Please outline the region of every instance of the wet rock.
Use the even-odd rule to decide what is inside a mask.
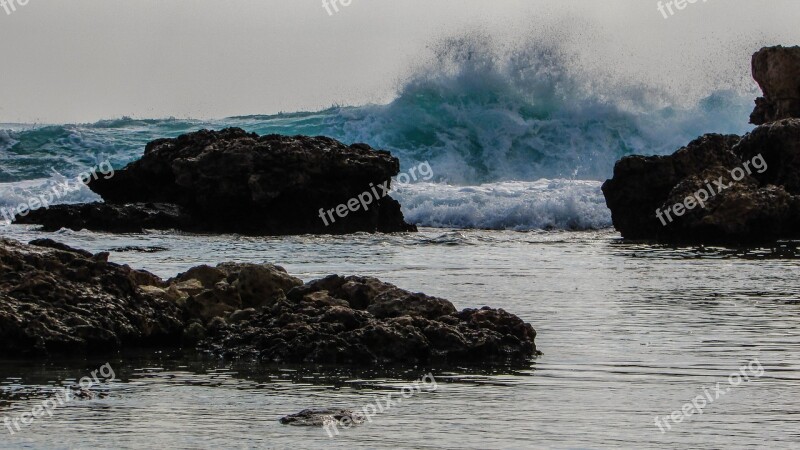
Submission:
[[[193,322],[188,325],[185,329],[183,335],[183,343],[190,345],[195,345],[199,342],[206,337],[206,331],[204,326],[197,322]]]
[[[313,233],[328,234],[363,232],[413,232],[417,228],[404,222],[399,203],[376,188],[380,198],[372,198],[369,204],[347,212],[346,217],[320,218],[320,210],[330,210],[386,182],[399,173],[399,161],[387,152],[375,150],[364,144],[345,145],[335,140],[323,137],[256,135],[235,127],[218,131],[203,130],[171,139],[159,139],[148,144],[142,158],[115,172],[114,177],[92,180],[88,186],[106,202],[83,205],[61,205],[38,210],[19,220],[23,223],[41,224],[48,230],[66,228],[121,232],[148,229],[176,229],[200,232],[232,232],[257,235],[276,235]]]
[[[616,163],[612,179],[606,181],[602,187],[607,205],[612,213],[613,226],[622,233],[623,237],[631,239],[644,239],[660,237],[663,232],[663,225],[656,216],[655,210],[663,206],[673,189],[683,180],[710,168],[729,170],[741,162],[730,149],[740,140],[739,136],[710,134],[701,137],[669,156],[642,156],[636,155],[625,157]]]
[[[303,284],[302,280],[289,275],[284,268],[268,264],[257,265],[253,264],[225,263],[217,266],[228,274],[227,279],[233,289],[237,290],[241,303],[244,308],[252,307],[257,308],[268,306],[278,299],[282,297],[293,288]]]
[[[36,355],[95,352],[137,346],[170,345],[177,342],[183,329],[182,312],[176,304],[138,288],[131,269],[107,261],[90,253],[50,241],[34,241],[35,245],[26,245],[12,240],[0,239],[0,356]]]
[[[762,172],[758,170],[753,170],[751,175],[761,186],[772,185],[784,187],[787,192],[795,195],[800,194],[800,119],[785,119],[757,127],[751,132],[744,136],[741,140],[732,150],[740,161],[748,161],[761,154],[768,168]]]
[[[447,300],[407,291],[374,278],[334,275],[305,284],[276,265],[225,263],[215,267],[199,266],[165,282],[153,274],[108,262],[105,254],[96,255],[51,241],[37,241],[38,247],[0,238],[0,356],[93,353],[145,346],[175,346],[181,344],[221,356],[258,358],[264,361],[361,364],[450,362],[455,364],[525,363],[538,354],[534,341],[536,334],[531,325],[502,310],[486,308],[459,311]]]
[[[25,216],[17,216],[13,223],[24,224],[34,224],[41,225],[43,231],[55,231],[65,228],[79,231],[84,229],[120,233],[129,233],[142,232],[146,230],[166,230],[173,229],[190,231],[194,229],[194,220],[184,208],[172,204],[150,203],[115,204],[95,202],[84,204],[66,204],[56,205],[31,211]]]
[[[273,306],[250,318],[236,323],[219,323],[199,346],[217,355],[232,357],[254,357],[269,361],[305,363],[353,363],[357,364],[410,363],[418,364],[439,361],[463,363],[518,363],[527,361],[538,354],[534,342],[536,333],[531,326],[512,314],[488,308],[477,310],[470,309],[459,312],[447,300],[409,292],[370,277],[344,277],[333,275],[292,289],[286,297],[278,300]]]
[[[336,423],[340,424],[344,423],[355,424],[359,424],[364,422],[364,418],[361,414],[345,409],[306,409],[298,413],[282,417],[279,421],[283,424],[297,426],[324,426]]]
[[[669,157],[647,157],[635,156],[623,158],[616,164],[614,178],[602,185],[607,204],[611,210],[614,225],[627,239],[654,239],[662,242],[679,243],[750,244],[800,236],[800,196],[794,194],[797,188],[795,175],[783,165],[792,165],[790,155],[797,147],[796,141],[800,136],[800,127],[788,133],[780,143],[776,137],[781,134],[759,129],[741,139],[712,135],[702,137]],[[702,205],[686,211],[680,216],[674,215],[658,217],[656,210],[665,211],[689,198],[694,198],[699,191],[715,191]],[[759,154],[771,155],[772,163],[761,173],[752,166],[751,159]],[[763,126],[773,128],[788,125],[791,120]],[[736,169],[742,176],[740,180],[734,181],[732,173]],[[723,191],[715,182],[720,180],[727,186]]]
[[[249,319],[255,316],[258,312],[253,308],[248,308],[243,310],[238,310],[232,313],[228,319],[230,323],[236,323],[244,321]]]
[[[216,317],[226,317],[238,310],[247,309],[259,309],[270,306],[280,299],[285,298],[286,292],[303,284],[301,280],[288,274],[284,268],[270,264],[254,264],[222,263],[215,267],[199,266],[177,276],[167,282],[172,288],[187,295],[185,303],[189,319],[200,319],[205,322]]]
[[[772,242],[776,240],[800,238],[800,119],[787,117],[799,117],[800,110],[800,47],[787,48],[776,47],[762,49],[753,57],[753,73],[766,95],[759,104],[769,106],[753,114],[760,118],[753,123],[765,123],[743,137],[712,134],[702,136],[669,156],[630,156],[623,158],[615,165],[613,178],[604,183],[602,189],[616,229],[627,239],[641,239],[672,243],[743,244]]]

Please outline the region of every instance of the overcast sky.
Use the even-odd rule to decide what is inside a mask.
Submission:
[[[426,56],[426,47],[444,38],[478,28],[503,40],[550,33],[571,42],[571,49],[588,63],[620,76],[633,76],[675,92],[693,92],[691,86],[737,84],[748,72],[748,57],[760,44],[800,44],[800,3],[796,0],[700,0],[665,20],[652,0],[354,0],[331,17],[322,6],[322,0],[32,0],[9,15],[0,8],[0,40],[2,44],[0,80],[0,122],[87,122],[124,116],[143,118],[219,118],[224,116],[321,109],[335,104],[350,105],[390,102],[408,71]]]

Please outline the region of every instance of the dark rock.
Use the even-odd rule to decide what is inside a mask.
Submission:
[[[258,235],[304,234],[308,233],[327,234],[362,232],[400,232],[417,230],[404,221],[398,202],[388,196],[376,199],[365,210],[349,211],[345,217],[320,218],[320,210],[330,210],[391,180],[399,171],[399,161],[387,152],[374,150],[365,144],[346,145],[326,137],[258,135],[236,128],[230,128],[219,131],[202,130],[172,139],[159,139],[148,144],[142,158],[117,171],[112,178],[99,178],[90,182],[89,187],[104,198],[105,204],[63,205],[38,210],[17,221],[21,223],[43,224],[48,231],[63,227],[118,232],[148,229],[176,229],[199,232],[233,232]],[[384,190],[375,189],[381,196]]]
[[[500,309],[468,309],[458,312],[448,300],[406,291],[371,277],[342,277],[335,275],[303,285],[279,266],[231,263],[196,267],[165,282],[153,274],[108,262],[108,253],[93,254],[48,240],[35,241],[37,245],[27,245],[0,238],[0,341],[4,342],[0,357],[8,356],[112,351],[130,347],[187,345],[221,356],[260,358],[265,361],[357,364],[450,362],[455,363],[525,363],[538,354],[534,341],[536,334],[531,325]]]
[[[611,210],[614,225],[627,239],[654,239],[662,242],[726,244],[752,244],[800,237],[800,143],[800,119],[788,119],[761,126],[740,139],[707,134],[669,157],[625,157],[616,164],[613,178],[602,185],[607,204]],[[714,181],[721,178],[728,188],[709,197],[704,206],[688,210],[680,217],[672,216],[673,221],[657,217],[656,209],[665,210],[702,190],[720,190]],[[743,176],[738,182],[733,179],[734,168]]]
[[[155,203],[112,204],[95,202],[96,203],[69,205],[65,204],[51,206],[47,209],[42,208],[30,212],[25,216],[16,216],[15,223],[21,224],[41,224],[44,231],[56,231],[62,228],[66,228],[78,231],[85,229],[121,233],[143,232],[148,229],[155,230],[176,229],[190,231],[200,231],[194,220],[184,208],[171,204]]]
[[[674,188],[683,180],[708,168],[728,170],[740,163],[731,149],[739,140],[739,136],[710,134],[701,137],[669,156],[626,156],[615,164],[613,178],[605,182],[602,187],[607,205],[612,213],[613,226],[627,239],[646,239],[660,237],[663,233],[663,225],[656,216],[655,211],[664,205]]]
[[[751,124],[760,125],[787,118],[800,118],[800,47],[786,47],[779,46],[763,48],[752,56],[752,75],[761,88],[764,95],[756,100],[756,107],[750,118]]]
[[[37,245],[27,245],[0,238],[0,356],[38,355],[61,353],[84,353],[88,351],[112,350],[128,346],[170,345],[176,343],[182,332],[181,309],[173,303],[149,294],[138,288],[134,280],[144,274],[136,274],[129,268],[108,262],[89,253],[49,241],[34,241]]]
[[[800,117],[800,47],[787,48],[776,47],[762,49],[753,57],[753,73],[766,95],[756,102],[763,108],[756,110],[754,123],[765,123],[743,137],[712,134],[703,136],[669,156],[631,156],[623,158],[615,165],[613,178],[604,183],[602,189],[611,212],[614,226],[626,239],[643,239],[674,243],[751,244],[800,237],[800,119],[788,117]],[[674,210],[674,205],[682,203],[687,206]]]
[[[256,309],[252,308],[248,308],[243,310],[238,310],[232,313],[231,314],[228,320],[231,323],[236,323],[244,321],[254,317],[257,313]]]
[[[334,423],[340,424],[345,423],[359,424],[364,422],[364,416],[347,409],[307,409],[297,413],[280,418],[280,423],[289,425],[300,426],[325,426]]]
[[[762,173],[754,170],[751,176],[761,185],[771,185],[782,186],[790,194],[800,194],[800,119],[786,119],[758,127],[744,137],[733,149],[740,161],[748,161],[760,154],[769,168]]]
[[[418,364],[439,361],[455,363],[524,362],[538,354],[534,342],[535,330],[518,317],[501,310],[486,308],[479,310],[469,309],[459,312],[446,300],[408,292],[370,277],[342,277],[334,275],[293,289],[270,308],[255,316],[239,322],[219,324],[200,346],[218,355],[233,357],[254,357],[269,361],[305,363],[352,363],[359,364],[404,363]]]

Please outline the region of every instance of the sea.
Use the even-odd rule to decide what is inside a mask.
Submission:
[[[94,252],[109,251],[111,261],[170,277],[197,265],[229,261],[279,264],[306,281],[332,274],[374,276],[409,290],[447,298],[459,308],[493,306],[517,314],[535,327],[541,356],[522,367],[371,367],[279,365],[223,360],[176,349],[68,358],[0,361],[0,445],[1,449],[328,448],[400,449],[797,448],[800,443],[800,285],[797,243],[783,241],[764,248],[678,247],[623,241],[613,227],[600,187],[619,158],[632,154],[669,154],[705,132],[746,134],[753,95],[727,90],[712,91],[690,103],[673,104],[639,86],[618,89],[616,98],[597,94],[590,81],[565,68],[563,58],[544,49],[498,61],[459,47],[448,53],[441,70],[424,71],[406,82],[388,105],[335,106],[321,111],[234,117],[213,120],[120,118],[84,124],[0,124],[0,208],[10,209],[47,189],[56,179],[73,177],[107,159],[117,170],[141,156],[146,142],[202,129],[237,127],[261,134],[322,135],[388,150],[400,159],[402,172],[427,161],[433,172],[431,179],[398,186],[391,195],[401,202],[406,219],[420,226],[419,233],[324,236],[253,237],[152,231],[136,235],[64,230],[45,234],[33,226],[0,224],[0,235],[26,242],[45,237]],[[435,379],[436,389],[424,389],[384,408],[365,422],[330,435],[322,428],[282,425],[279,418],[309,408],[364,408],[393,397],[428,374]],[[115,375],[92,384],[90,398],[72,400],[18,430],[7,424],[105,364]],[[60,197],[61,204],[101,200],[85,187]]]

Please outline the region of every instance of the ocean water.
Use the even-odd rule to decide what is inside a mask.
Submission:
[[[429,162],[434,175],[429,183],[417,183],[395,194],[411,221],[424,226],[520,230],[553,229],[583,230],[610,227],[611,220],[598,186],[611,175],[615,161],[628,154],[669,154],[703,133],[744,133],[753,128],[747,123],[755,92],[725,89],[711,90],[695,100],[672,98],[656,87],[640,82],[609,81],[574,66],[573,57],[556,44],[534,42],[499,50],[483,37],[473,37],[445,40],[435,47],[433,60],[415,69],[398,89],[397,98],[387,105],[337,106],[322,111],[234,117],[212,120],[122,118],[87,124],[0,124],[0,207],[14,207],[41,192],[59,176],[71,178],[107,159],[116,169],[141,156],[146,142],[207,128],[240,127],[250,132],[331,136],[348,144],[362,142],[390,151],[400,159],[403,173],[421,162]],[[100,200],[86,187],[61,198],[62,204]]]
[[[117,379],[93,388],[107,397],[71,402],[13,436],[0,428],[0,448],[400,448],[404,449],[653,448],[796,448],[800,438],[796,417],[800,412],[800,287],[796,249],[792,245],[756,250],[673,248],[623,243],[613,231],[514,231],[423,228],[420,233],[403,235],[306,236],[266,238],[155,233],[140,235],[109,235],[86,232],[39,233],[31,227],[12,227],[3,233],[23,241],[45,236],[92,251],[111,251],[111,260],[148,269],[166,278],[197,264],[227,261],[274,262],[306,281],[332,273],[372,275],[406,288],[448,298],[460,308],[490,305],[512,311],[536,327],[541,358],[524,368],[410,367],[399,370],[254,365],[166,352],[69,360],[0,362],[0,416],[16,417],[50,396],[49,388],[74,381],[109,362]],[[329,437],[322,428],[280,425],[279,417],[313,407],[363,408],[393,393],[430,372],[436,380],[437,390],[416,394],[374,416],[371,421]],[[654,418],[668,415],[707,390],[714,396],[716,383],[728,391],[692,416],[662,433]],[[744,371],[751,380],[731,387],[728,377],[749,364],[764,371]]]
[[[118,169],[140,156],[147,141],[207,128],[239,127],[258,133],[328,135],[346,143],[365,142],[399,156],[403,171],[427,160],[434,178],[400,187],[394,192],[408,220],[423,227],[417,234],[271,237],[216,236],[163,232],[127,235],[66,231],[43,234],[28,226],[0,226],[0,234],[23,241],[46,237],[92,251],[110,251],[112,260],[169,277],[196,265],[228,261],[277,263],[306,281],[333,273],[372,275],[407,289],[447,298],[460,307],[500,306],[534,325],[542,356],[526,368],[439,367],[376,368],[272,366],[230,362],[173,351],[90,357],[82,360],[0,361],[0,417],[16,417],[51,395],[54,387],[74,382],[107,362],[114,368],[116,380],[96,386],[99,398],[73,401],[12,436],[0,422],[0,448],[476,448],[796,448],[800,443],[800,295],[796,249],[788,243],[769,249],[674,248],[620,242],[599,187],[620,157],[630,154],[669,154],[704,132],[745,133],[753,93],[716,90],[690,102],[679,102],[644,84],[599,85],[602,81],[576,70],[558,48],[534,45],[499,55],[477,39],[447,41],[437,51],[438,59],[405,82],[392,103],[211,120],[121,118],[88,124],[0,124],[0,208],[10,208],[107,159]],[[280,425],[279,417],[312,407],[361,408],[430,372],[438,382],[435,392],[422,392],[331,439],[322,429]],[[654,418],[668,416],[718,383],[728,391],[696,414],[662,432]],[[747,366],[763,368],[746,383],[730,387],[728,376]],[[97,201],[97,196],[84,187],[59,199],[63,203]]]

